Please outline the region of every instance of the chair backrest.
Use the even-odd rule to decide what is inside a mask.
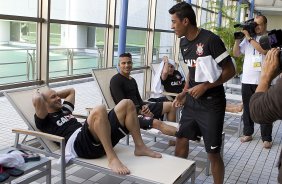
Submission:
[[[151,63],[152,76],[154,76],[158,70],[159,66],[160,66],[160,62],[156,63]]]
[[[8,100],[12,105],[17,112],[22,118],[28,127],[29,130],[39,131],[41,131],[36,128],[34,117],[35,111],[34,107],[32,103],[32,97],[35,92],[35,90],[45,90],[49,87],[45,86],[39,86],[41,87],[36,87],[18,90],[13,90],[4,92],[4,94]],[[45,150],[50,152],[54,152],[58,150],[59,148],[60,147],[53,142],[45,139],[42,139],[38,138],[38,140]]]
[[[104,102],[107,108],[111,109],[115,107],[115,104],[111,95],[110,88],[110,81],[113,76],[118,73],[117,69],[115,68],[107,68],[103,69],[92,69],[92,74],[94,78],[95,81],[97,82],[98,86],[99,89]]]

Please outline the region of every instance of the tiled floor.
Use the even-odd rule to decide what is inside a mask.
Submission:
[[[276,180],[278,172],[277,170],[276,163],[278,157],[281,149],[281,145],[282,127],[280,121],[275,123],[273,129],[273,147],[269,150],[263,149],[260,135],[259,126],[255,124],[255,129],[254,140],[248,143],[242,144],[238,138],[237,133],[239,118],[234,116],[226,115],[225,120],[224,130],[226,134],[225,139],[224,153],[225,173],[225,183],[259,183],[263,184],[270,183],[277,183]],[[0,149],[12,145],[14,140],[14,134],[10,133],[12,128],[27,128],[19,116],[9,103],[5,97],[0,97],[0,128]],[[81,183],[88,184],[92,183],[99,184],[115,184],[119,183],[124,184],[128,184],[133,183],[114,176],[108,175],[83,167],[77,165],[73,165],[67,168],[67,183]],[[99,94],[98,94],[96,85],[94,81],[88,81],[88,82],[72,84],[71,83],[67,86],[57,87],[61,89],[70,86],[76,88],[76,107],[75,112],[85,114],[85,107],[91,107],[103,103]],[[190,153],[188,159],[196,160],[196,183],[213,183],[212,176],[205,176],[205,166],[206,156],[203,145],[194,143],[191,143],[190,148]],[[174,153],[174,147],[169,147],[166,140],[159,139],[155,143],[152,138],[144,136],[143,138],[146,144],[156,151],[173,155]],[[52,162],[52,183],[60,183],[59,167],[54,159]],[[44,183],[44,179],[40,179],[33,183]]]

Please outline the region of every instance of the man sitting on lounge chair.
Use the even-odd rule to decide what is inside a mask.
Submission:
[[[118,65],[120,70],[119,73],[113,76],[110,82],[110,88],[111,94],[115,103],[119,103],[122,99],[131,99],[135,105],[139,116],[139,121],[141,129],[146,129],[155,128],[159,130],[164,134],[174,136],[177,130],[176,127],[168,125],[159,120],[163,114],[167,113],[167,117],[168,121],[176,121],[176,109],[172,106],[172,102],[167,102],[147,103],[149,104],[144,103],[139,93],[137,84],[135,79],[130,76],[130,73],[132,69],[132,57],[130,53],[124,53],[119,56],[119,63]]]
[[[64,137],[66,139],[66,153],[73,155],[73,157],[92,158],[98,158],[106,154],[109,164],[110,169],[114,172],[120,174],[129,174],[130,170],[119,160],[113,148],[119,141],[123,137],[130,132],[133,138],[135,145],[135,149],[134,154],[137,156],[147,156],[157,158],[162,158],[161,154],[153,151],[146,146],[141,138],[140,129],[137,118],[135,107],[131,100],[123,100],[119,103],[108,113],[103,105],[98,106],[93,109],[83,125],[77,121],[77,120],[72,114],[74,108],[75,98],[75,89],[66,89],[57,92],[51,89],[49,89],[42,92],[36,92],[33,97],[32,101],[36,112],[35,117],[35,121],[37,128],[44,132]],[[67,153],[68,149],[71,153]],[[61,99],[65,101],[62,103]]]

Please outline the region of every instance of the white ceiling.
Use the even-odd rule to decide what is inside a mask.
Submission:
[[[262,14],[269,15],[282,15],[282,0],[255,0],[255,10],[261,12]]]

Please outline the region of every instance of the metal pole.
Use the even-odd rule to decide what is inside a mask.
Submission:
[[[254,0],[252,0],[250,6],[249,20],[250,19],[254,18],[253,17],[254,9],[255,3],[254,5]]]
[[[237,13],[236,22],[240,22],[241,10],[241,8],[242,0],[239,0],[237,3]]]
[[[119,34],[118,52],[118,56],[119,55],[125,52],[126,44],[126,28],[127,24],[128,10],[128,0],[121,0],[121,4],[120,17]]]
[[[222,14],[223,0],[220,0],[219,5],[218,19],[217,26],[220,27],[222,26]]]
[[[35,80],[35,71],[36,67],[35,69],[36,64],[35,57],[35,49],[31,50],[33,51],[32,54],[32,63],[31,61],[32,65],[32,80]],[[37,71],[36,71],[37,73],[39,72]]]

